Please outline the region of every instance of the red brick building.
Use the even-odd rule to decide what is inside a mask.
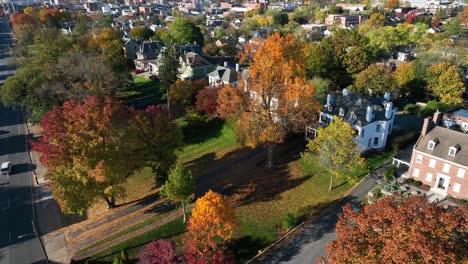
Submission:
[[[444,196],[449,195],[458,198],[468,200],[468,134],[460,131],[441,126],[442,120],[442,113],[436,112],[433,118],[425,118],[422,130],[421,135],[413,149],[408,177],[420,181],[424,184],[430,186],[433,192]]]

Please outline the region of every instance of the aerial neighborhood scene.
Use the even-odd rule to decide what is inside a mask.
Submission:
[[[2,0],[0,10],[0,264],[80,263],[85,264],[215,264],[254,263],[324,264],[345,263],[468,263],[468,0],[126,0]]]

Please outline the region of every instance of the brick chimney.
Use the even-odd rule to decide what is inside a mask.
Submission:
[[[433,118],[434,126],[436,126],[440,125],[443,115],[438,109],[434,114]]]
[[[421,136],[424,136],[433,128],[432,117],[427,117],[424,119],[423,128],[422,126]]]

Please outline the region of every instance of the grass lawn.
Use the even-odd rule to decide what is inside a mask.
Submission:
[[[185,232],[186,227],[183,223],[182,218],[178,218],[153,230],[123,242],[110,248],[109,249],[91,257],[89,263],[112,263],[113,259],[113,255],[116,253],[120,253],[121,250],[125,249],[131,259],[135,259],[143,246],[149,242],[153,240],[162,239],[169,239],[177,241],[175,242],[180,245],[181,237],[181,232]]]
[[[148,96],[145,100],[150,104],[158,104],[164,102],[165,91],[163,90],[159,81],[155,81],[148,79],[144,78],[142,75],[134,76],[134,84],[128,89],[124,91],[119,91],[116,97],[126,102],[132,101],[136,99]]]
[[[179,124],[183,131],[184,135],[184,142],[185,146],[183,148],[178,154],[179,159],[184,163],[198,158],[209,153],[215,153],[220,152],[224,153],[239,146],[235,134],[233,121],[214,120],[202,125],[189,125],[184,119],[179,120]]]
[[[238,207],[237,214],[240,221],[240,228],[238,245],[234,242],[234,250],[240,262],[243,263],[256,254],[259,249],[262,249],[274,241],[278,238],[278,232],[282,227],[285,218],[287,214],[292,214],[298,219],[306,217],[318,212],[325,207],[331,202],[341,197],[351,186],[344,177],[340,177],[334,180],[334,187],[329,193],[328,189],[330,178],[330,173],[325,169],[318,165],[318,155],[313,157],[315,161],[310,171],[314,171],[313,175],[303,175],[299,161],[292,162],[288,165],[293,178],[305,180],[295,188],[282,192],[277,199],[265,202],[258,202]],[[365,170],[357,170],[349,173],[360,175],[365,174]]]

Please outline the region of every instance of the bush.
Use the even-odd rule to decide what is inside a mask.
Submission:
[[[437,110],[441,112],[447,112],[445,111],[449,110],[450,106],[444,103],[432,100],[427,103],[426,107],[420,111],[420,116],[424,117],[428,116],[432,116]]]
[[[414,115],[418,115],[421,109],[418,105],[414,104],[408,104],[404,107],[404,111],[409,114]]]
[[[284,218],[282,224],[284,228],[290,229],[295,228],[298,222],[298,217],[291,213],[288,213]]]
[[[391,179],[392,177],[396,177],[396,174],[397,170],[396,166],[393,165],[385,169],[384,174],[384,176],[387,181]]]
[[[414,186],[421,186],[422,184],[422,182],[412,179],[414,178],[410,178],[408,179],[407,179],[406,183]]]
[[[379,187],[377,187],[373,189],[372,192],[372,197],[375,199],[380,199],[382,196],[381,188]]]

